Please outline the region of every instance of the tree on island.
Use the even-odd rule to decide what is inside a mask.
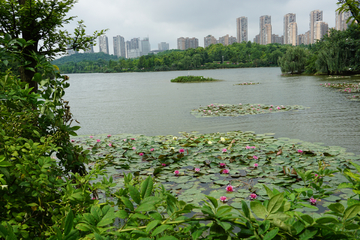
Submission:
[[[74,20],[75,16],[68,17],[67,14],[73,7],[77,0],[53,0],[47,1],[25,0],[2,0],[0,6],[0,36],[15,39],[21,38],[20,47],[24,47],[18,59],[20,66],[20,73],[22,81],[26,82],[36,93],[38,86],[37,82],[33,80],[34,75],[37,71],[37,63],[40,58],[52,59],[57,55],[62,54],[71,49],[77,50],[89,48],[91,44],[94,44],[94,40],[105,31],[94,32],[92,36],[86,36],[83,21],[79,21],[73,35],[67,31],[59,29]],[[6,49],[8,46],[1,40],[0,46]]]

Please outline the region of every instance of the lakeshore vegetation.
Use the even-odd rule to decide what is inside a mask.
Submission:
[[[206,82],[217,81],[221,81],[216,79],[210,78],[206,78],[202,76],[180,76],[176,78],[171,80],[171,82],[180,82],[184,83],[189,82]]]
[[[0,238],[8,240],[29,239],[69,240],[74,239],[157,239],[161,240],[198,239],[360,239],[360,165],[355,162],[359,158],[338,147],[327,147],[286,139],[275,139],[269,134],[255,134],[251,132],[235,132],[207,134],[183,133],[179,136],[156,136],[150,137],[134,135],[99,137],[95,136],[77,137],[76,131],[80,127],[71,125],[73,120],[69,103],[63,99],[69,78],[50,62],[56,54],[64,53],[69,45],[75,50],[86,49],[103,30],[86,38],[84,24],[80,21],[73,35],[59,29],[74,19],[65,17],[77,0],[52,0],[46,1],[24,0],[19,1],[5,0],[0,3],[0,218]],[[200,52],[177,60],[183,63],[182,67],[202,67]],[[268,52],[269,56],[274,55],[291,46],[264,46],[248,43],[235,45],[249,49],[267,49],[273,47],[278,49]],[[145,59],[155,58],[155,55],[134,60],[137,70],[145,70]],[[357,9],[357,1],[339,1],[340,8]],[[258,56],[247,64],[266,63],[264,54]],[[329,56],[319,50],[322,57],[320,63],[326,62]],[[278,111],[293,110],[291,106],[277,107]],[[255,50],[254,54],[244,55],[245,63],[247,58],[264,52]],[[259,105],[264,113],[272,107]],[[185,52],[172,51],[175,55],[198,50],[194,49]],[[209,48],[227,49],[218,44]],[[343,71],[342,67],[337,70],[331,66],[328,71]],[[223,111],[232,110],[236,106],[230,106]],[[344,86],[354,91],[356,86]],[[241,61],[234,59],[234,64]],[[302,72],[296,67],[295,72]]]

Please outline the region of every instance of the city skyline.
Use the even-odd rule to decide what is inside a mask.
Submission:
[[[130,3],[121,0],[116,2],[108,0],[97,2],[90,0],[79,0],[79,2],[69,14],[69,16],[78,15],[77,21],[83,19],[87,28],[87,33],[97,30],[109,28],[106,34],[109,38],[110,55],[113,49],[111,38],[114,36],[121,35],[127,40],[136,37],[148,36],[150,40],[151,50],[157,49],[158,44],[162,42],[168,42],[170,49],[177,49],[177,38],[182,37],[196,38],[199,39],[199,46],[204,46],[204,37],[211,35],[217,39],[228,34],[230,36],[237,36],[236,27],[236,19],[243,16],[248,17],[248,40],[253,41],[255,35],[259,34],[259,17],[265,15],[271,16],[272,34],[283,36],[283,20],[285,14],[290,13],[296,14],[296,19],[298,30],[298,34],[305,34],[309,29],[309,15],[311,11],[318,9],[323,11],[323,21],[327,23],[329,28],[335,27],[335,10],[337,9],[336,0],[330,4],[328,0],[308,1],[282,0],[262,1],[264,0],[247,2],[230,0],[224,4],[214,0],[205,1],[201,0],[191,3],[185,0],[178,6],[173,2],[168,2],[164,5],[165,1],[155,0],[150,3],[140,0],[135,0]],[[70,31],[76,24],[71,24],[66,28]],[[95,46],[93,51],[98,52],[98,46]],[[192,7],[185,7],[188,3]]]

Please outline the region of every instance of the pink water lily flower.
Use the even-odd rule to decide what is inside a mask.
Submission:
[[[102,140],[98,139],[95,141],[99,142]]]
[[[277,109],[280,110],[281,109],[278,105]]]
[[[296,151],[301,154],[302,152],[303,154],[303,150],[299,149]]]
[[[150,150],[151,152],[154,151],[154,148],[151,148]]]
[[[228,174],[229,173],[229,169],[223,169],[221,173],[224,174]]]
[[[71,139],[71,142],[75,142],[75,140]]]
[[[165,167],[166,165],[166,163],[162,163],[162,166]]]
[[[183,153],[185,150],[184,149],[180,149],[179,152],[179,153]]]
[[[106,136],[108,137],[108,138],[112,136],[110,134]]]
[[[229,192],[233,192],[234,190],[233,186],[229,185],[226,187],[226,191]]]
[[[258,163],[255,163],[254,166],[256,169],[258,167]]]
[[[253,159],[257,160],[259,158],[255,155],[254,154]]]
[[[251,147],[249,146],[244,147],[247,149],[251,149]]]
[[[89,138],[93,138],[93,136],[89,136]]]
[[[227,149],[225,148],[223,149],[222,150],[223,153],[227,152]]]
[[[200,172],[200,168],[195,168],[194,171],[196,172]]]
[[[180,172],[177,170],[175,170],[174,173],[176,176],[179,175]]]
[[[221,163],[218,165],[222,168],[226,167],[226,164],[225,163]]]
[[[112,144],[110,143],[107,145],[110,147],[112,147]]]
[[[251,193],[253,194],[250,194],[250,199],[253,200],[257,198],[257,195],[255,193]]]
[[[316,201],[318,201],[312,197],[309,199],[309,201],[312,205],[316,205]]]
[[[145,154],[143,153],[139,153],[139,156],[143,156]]]
[[[220,199],[221,202],[226,202],[227,199],[226,196],[221,196]]]
[[[133,150],[136,150],[136,147],[132,147]]]

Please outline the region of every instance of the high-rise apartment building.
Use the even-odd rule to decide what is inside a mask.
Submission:
[[[158,50],[160,51],[164,51],[169,50],[169,43],[163,42],[162,42],[158,44]]]
[[[254,38],[253,42],[259,44],[260,44],[260,34],[257,34]]]
[[[140,48],[141,56],[146,55],[148,55],[150,53],[151,49],[151,48],[150,44],[149,39],[147,36],[146,38],[142,38],[144,39],[140,41]]]
[[[237,40],[235,37],[231,36],[230,38],[228,34],[224,36],[219,38],[218,44],[219,43],[220,43],[224,45],[225,46],[231,45],[233,43],[237,41]]]
[[[314,41],[319,40],[326,34],[328,33],[328,24],[322,21],[318,21],[315,23],[314,32]]]
[[[113,41],[114,55],[118,56],[116,57],[121,57],[125,58],[126,56],[125,42],[124,37],[123,37],[119,35],[113,37]]]
[[[351,15],[351,12],[347,11],[347,12],[338,13],[336,10],[336,18],[335,29],[340,31],[345,30],[347,29],[348,25],[347,21]]]
[[[315,25],[317,21],[323,21],[323,11],[317,10],[315,10],[310,12],[310,30],[310,44],[316,43],[315,42]]]
[[[248,18],[243,16],[238,18],[237,17],[236,22],[237,38],[237,42],[240,43],[245,41],[246,43],[248,40]]]
[[[291,22],[289,25],[288,30],[289,28],[288,43],[289,44],[290,44],[294,46],[298,45],[297,42],[297,37],[298,33],[297,24],[296,22]]]
[[[265,45],[271,43],[272,28],[271,25],[271,16],[267,15],[265,15],[260,17],[259,27],[260,31],[259,33],[260,37],[260,44]]]
[[[296,14],[292,13],[289,13],[284,16],[283,24],[284,24],[283,34],[284,38],[284,44],[292,44],[289,42],[290,34],[289,30],[290,31],[289,27],[290,23],[296,22]]]
[[[271,43],[274,43],[283,44],[283,36],[275,35],[277,34],[272,34],[272,38]]]
[[[100,36],[99,37],[99,52],[103,52],[104,53],[109,54],[109,52],[108,39],[106,35],[102,35]]]
[[[207,35],[209,36],[204,37],[204,48],[205,48],[211,45],[212,44],[217,44],[217,41],[215,37],[211,35]]]
[[[199,46],[198,39],[193,37],[194,38],[187,38],[181,37],[177,39],[177,45],[178,49],[183,50],[185,50],[189,48],[197,48]]]
[[[134,38],[129,41],[126,41],[125,45],[126,51],[126,58],[136,58],[141,56],[141,47],[140,38]]]

